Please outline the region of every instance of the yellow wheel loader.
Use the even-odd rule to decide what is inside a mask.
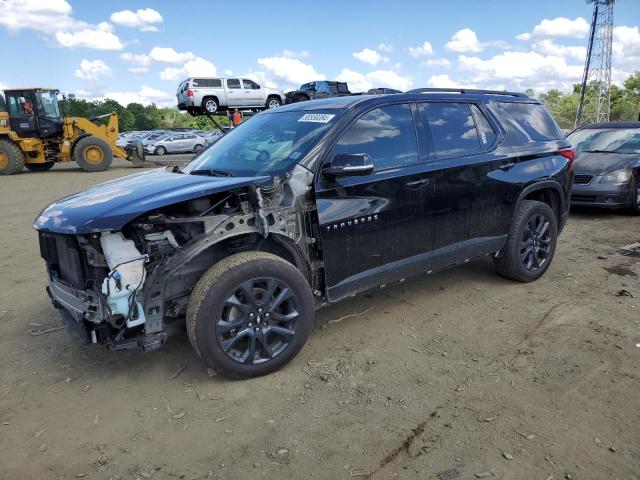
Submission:
[[[75,161],[84,171],[93,172],[102,171],[109,168],[114,156],[132,161],[135,166],[144,166],[144,156],[140,148],[125,150],[115,145],[119,135],[117,114],[113,113],[89,119],[78,117],[63,117],[60,112],[57,97],[58,91],[54,89],[32,88],[5,90],[5,97],[0,93],[0,175],[9,175],[19,173],[24,167],[32,171],[47,171],[57,162]],[[106,125],[95,122],[108,117]]]

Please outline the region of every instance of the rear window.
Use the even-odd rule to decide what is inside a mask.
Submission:
[[[420,109],[427,118],[434,142],[437,155],[441,157],[470,155],[481,151],[481,147],[473,117],[468,104],[464,103],[438,103],[434,102],[420,104]]]
[[[533,141],[543,141],[564,139],[564,135],[553,119],[544,107],[540,104],[499,102],[497,105],[511,117],[522,131]]]
[[[239,89],[241,88],[240,81],[239,79],[227,79],[227,87],[230,89]]]
[[[211,88],[218,88],[222,87],[222,83],[220,79],[193,79],[192,83],[194,87]]]

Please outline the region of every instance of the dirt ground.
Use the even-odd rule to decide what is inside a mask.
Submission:
[[[534,284],[517,284],[495,276],[490,259],[364,295],[318,312],[316,329],[298,357],[278,374],[248,381],[231,381],[211,375],[191,350],[185,333],[170,339],[165,348],[151,353],[110,353],[99,348],[80,348],[64,330],[32,336],[42,330],[61,324],[45,293],[46,275],[31,222],[46,204],[61,196],[134,171],[121,163],[105,173],[86,174],[73,167],[0,179],[0,479],[219,479],[362,478],[385,479],[640,479],[640,349],[635,346],[640,339],[640,258],[619,255],[619,247],[640,240],[640,218],[620,213],[587,210],[574,213],[560,238],[554,264],[543,278]]]

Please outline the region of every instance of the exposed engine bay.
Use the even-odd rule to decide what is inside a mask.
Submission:
[[[321,294],[321,260],[315,248],[315,205],[309,193],[313,174],[303,167],[297,166],[284,179],[274,178],[271,185],[258,187],[254,185],[201,197],[149,211],[126,224],[121,231],[104,231],[82,235],[63,234],[40,231],[41,254],[47,263],[49,274],[48,292],[55,306],[60,309],[64,320],[82,341],[104,344],[114,349],[137,348],[152,350],[161,346],[172,331],[182,325],[192,289],[204,272],[219,260],[231,254],[247,250],[261,250],[273,252],[289,260],[306,275],[318,298]]]

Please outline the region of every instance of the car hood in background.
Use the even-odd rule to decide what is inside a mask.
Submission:
[[[270,177],[216,177],[176,173],[161,168],[128,176],[97,185],[87,190],[62,198],[51,204],[35,219],[34,228],[51,232],[71,234],[84,234],[108,230],[120,230],[126,223],[147,212],[166,206],[208,195],[253,184],[268,184]]]
[[[604,174],[612,171],[624,169],[631,164],[640,164],[640,154],[597,153],[585,152],[577,152],[574,164],[574,173],[587,174],[596,176]]]

